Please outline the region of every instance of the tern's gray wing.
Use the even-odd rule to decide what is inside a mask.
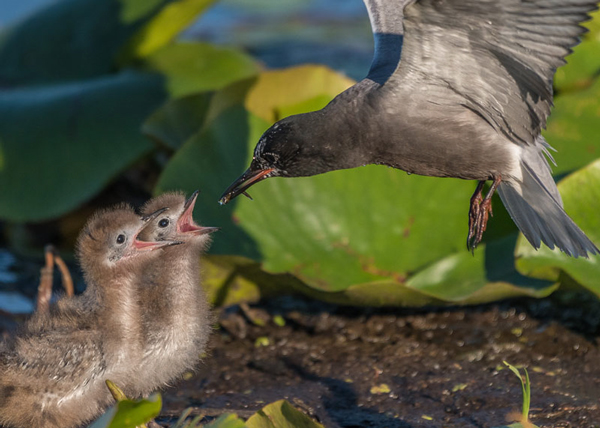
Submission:
[[[400,61],[403,39],[403,12],[405,7],[416,0],[363,0],[368,11],[375,43],[374,56],[368,76],[368,78],[382,85],[396,70]]]
[[[546,122],[552,103],[552,83],[556,68],[565,63],[564,59],[585,31],[580,25],[596,7],[598,0],[419,0],[404,7],[404,36],[401,61],[392,78],[400,85],[408,84],[416,90],[426,87],[440,94],[439,102],[458,102],[484,118],[490,125],[513,141],[522,144],[533,144]],[[403,1],[370,0],[371,5],[386,4],[388,9],[395,3],[402,9]],[[398,24],[398,30],[402,32],[402,25]]]
[[[369,72],[367,78],[383,85],[397,69],[400,62],[400,55],[402,51],[403,32],[402,21],[404,17],[404,8],[416,0],[363,0],[368,11],[375,44],[375,51]]]

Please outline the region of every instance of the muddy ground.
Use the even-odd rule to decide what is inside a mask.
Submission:
[[[521,412],[521,386],[514,374],[503,368],[503,360],[528,368],[532,385],[531,421],[541,427],[600,427],[600,303],[590,296],[564,296],[541,300],[525,300],[468,308],[413,310],[382,310],[345,308],[294,298],[279,298],[251,308],[230,308],[220,313],[220,326],[212,338],[210,352],[195,375],[163,393],[165,417],[177,414],[190,404],[199,413],[214,415],[229,411],[245,416],[271,402],[285,398],[329,428],[496,427],[511,421],[511,415]],[[265,326],[259,326],[249,320],[266,319]],[[167,426],[167,417],[158,421]]]
[[[164,409],[159,423],[166,427],[185,408],[193,405],[195,414],[202,413],[210,418],[225,412],[234,412],[245,418],[269,403],[285,398],[328,428],[408,428],[412,427],[489,428],[505,425],[521,408],[521,386],[516,377],[502,365],[503,360],[528,369],[532,385],[531,421],[540,427],[600,428],[600,301],[587,293],[555,293],[551,298],[512,301],[467,308],[385,309],[341,307],[295,297],[280,297],[251,307],[239,306],[218,310],[218,323],[210,342],[210,349],[196,373],[163,392]],[[39,260],[16,268],[21,281],[10,287],[34,298]],[[5,334],[25,318],[0,313],[0,332]]]

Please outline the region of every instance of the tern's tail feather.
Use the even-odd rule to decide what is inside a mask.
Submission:
[[[510,180],[501,182],[498,192],[511,217],[528,241],[538,250],[542,242],[552,249],[556,246],[565,253],[574,257],[588,257],[588,254],[600,254],[599,250],[595,245],[564,211],[561,199],[542,150],[531,147],[525,154],[521,162],[523,174],[522,181]]]

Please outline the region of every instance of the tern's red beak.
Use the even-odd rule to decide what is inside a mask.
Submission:
[[[219,201],[220,205],[224,205],[240,194],[244,194],[249,197],[246,191],[249,187],[271,176],[274,172],[274,168],[271,168],[263,170],[255,170],[251,167],[246,171],[240,177],[225,190]]]

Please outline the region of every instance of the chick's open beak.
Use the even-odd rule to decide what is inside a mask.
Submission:
[[[151,220],[153,220],[169,208],[161,208],[153,213],[146,216],[141,219],[145,222],[139,229],[136,233],[134,239],[132,243],[132,249],[135,250],[144,252],[153,250],[169,246],[181,244],[183,242],[177,241],[142,241],[138,239],[139,234],[147,227],[152,223]]]
[[[196,235],[202,235],[212,233],[221,229],[217,227],[203,227],[195,223],[193,219],[193,212],[199,191],[197,189],[185,203],[183,212],[177,222],[177,229],[178,233],[186,233]]]
[[[246,190],[251,186],[271,176],[271,175],[275,168],[263,169],[265,170],[257,170],[250,167],[233,183],[227,188],[219,200],[220,205],[225,205],[240,194],[244,194],[249,197],[246,193]]]

